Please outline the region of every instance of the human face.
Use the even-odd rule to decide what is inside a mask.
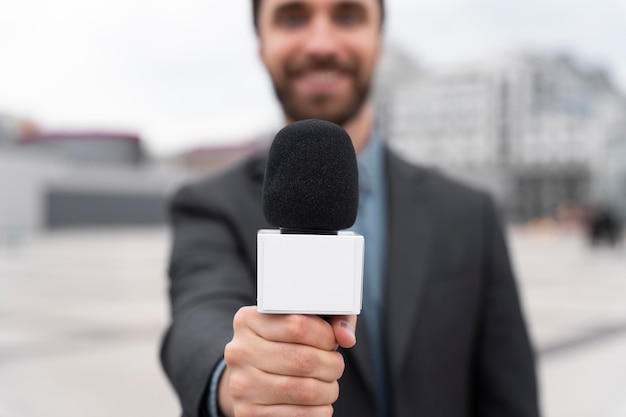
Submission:
[[[274,88],[288,121],[317,118],[343,125],[358,114],[367,98],[381,47],[381,10],[378,0],[263,0],[260,5],[258,32],[261,59],[265,65],[273,82]]]

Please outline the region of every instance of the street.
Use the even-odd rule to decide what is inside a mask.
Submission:
[[[169,240],[167,229],[163,228],[106,230],[88,230],[49,233],[0,244],[0,417],[74,417],[135,416],[170,417],[179,415],[179,405],[158,363],[159,342],[168,319],[165,272]],[[626,248],[589,248],[579,234],[573,231],[523,229],[509,228],[509,240],[531,335],[538,354],[539,378],[543,415],[547,417],[626,417]]]

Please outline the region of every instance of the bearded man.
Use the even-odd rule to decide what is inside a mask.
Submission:
[[[161,356],[165,370],[179,396],[185,416],[327,416],[354,417],[534,417],[539,416],[533,357],[504,240],[493,201],[484,193],[459,184],[432,171],[406,163],[388,149],[375,125],[369,91],[381,50],[384,9],[383,0],[253,0],[253,11],[260,56],[271,78],[287,123],[314,117],[340,124],[348,133],[359,156],[360,198],[355,230],[364,235],[366,243],[362,316],[357,327],[355,315],[324,319],[313,315],[264,315],[256,311],[256,230],[270,227],[263,218],[261,198],[266,154],[256,155],[210,177],[182,188],[173,199],[171,208],[174,239],[169,270],[172,322],[163,341]]]

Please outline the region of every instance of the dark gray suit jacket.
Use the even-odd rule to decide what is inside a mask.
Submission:
[[[456,183],[435,172],[407,164],[387,150],[388,228],[383,325],[391,411],[393,416],[448,417],[538,417],[534,362],[505,243],[493,203],[487,195]],[[169,270],[172,322],[163,341],[161,357],[164,368],[180,398],[185,417],[203,416],[206,405],[206,389],[212,369],[222,356],[224,347],[232,338],[232,317],[241,306],[256,304],[256,231],[269,226],[263,218],[261,206],[262,186],[265,158],[258,155],[216,175],[181,189],[173,199],[171,209],[174,239]],[[357,346],[343,352],[347,368],[340,382],[340,396],[335,406],[335,417],[373,417],[376,404],[364,322],[357,326]]]

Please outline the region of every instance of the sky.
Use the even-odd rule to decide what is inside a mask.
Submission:
[[[269,81],[258,58],[256,40],[251,26],[250,0],[0,0],[0,113],[30,118],[47,129],[74,129],[128,131],[140,133],[149,151],[156,156],[165,156],[199,146],[240,142],[276,130],[281,125],[281,115]],[[567,53],[582,63],[603,68],[610,73],[619,89],[626,90],[626,0],[386,0],[387,14],[385,33],[386,41],[402,48],[425,68],[446,68],[481,60],[500,53],[521,50]]]

